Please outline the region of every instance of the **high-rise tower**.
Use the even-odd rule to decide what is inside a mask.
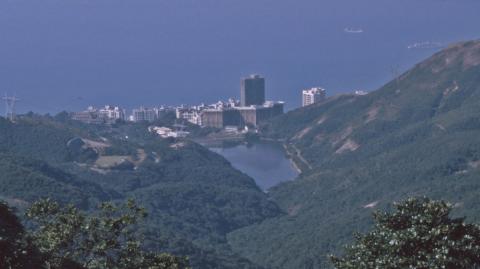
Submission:
[[[244,107],[254,105],[263,105],[265,102],[265,79],[259,75],[252,75],[248,77],[241,80],[241,106]]]

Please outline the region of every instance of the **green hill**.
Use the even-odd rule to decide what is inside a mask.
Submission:
[[[271,197],[287,214],[235,231],[229,235],[229,241],[233,249],[245,257],[262,265],[283,268],[322,268],[329,267],[326,256],[339,250],[342,245],[352,241],[354,231],[364,232],[370,225],[370,216],[373,210],[387,207],[391,202],[410,196],[426,195],[455,202],[457,214],[472,216],[471,222],[480,220],[479,202],[480,176],[480,40],[453,45],[436,54],[378,90],[364,96],[354,95],[341,95],[330,98],[323,102],[287,113],[262,127],[264,137],[283,141],[290,154],[303,172],[298,180],[283,184],[270,191]]]
[[[235,169],[222,157],[191,141],[179,139],[161,139],[148,132],[146,123],[119,123],[112,125],[86,125],[68,120],[64,113],[54,117],[29,114],[22,116],[14,123],[0,118],[0,198],[21,210],[38,198],[50,197],[63,203],[73,203],[88,211],[96,210],[95,205],[102,201],[121,201],[133,197],[150,212],[146,222],[140,226],[146,236],[145,243],[150,249],[190,256],[194,268],[328,268],[327,254],[338,252],[342,245],[351,242],[353,233],[368,230],[373,209],[389,208],[392,201],[423,195],[456,203],[456,214],[472,216],[468,221],[480,221],[479,201],[480,153],[480,40],[453,45],[423,62],[375,92],[363,96],[346,94],[332,97],[323,102],[287,113],[262,126],[261,134],[265,139],[282,141],[290,155],[303,172],[297,180],[281,184],[264,194],[251,178]]]
[[[121,201],[133,197],[148,210],[149,216],[141,228],[146,234],[146,244],[152,249],[190,256],[193,266],[201,268],[258,268],[254,264],[234,254],[226,243],[226,233],[280,214],[280,210],[256,185],[252,179],[233,168],[224,158],[190,141],[170,139],[161,139],[149,133],[145,124],[120,123],[112,126],[89,126],[59,118],[30,114],[21,117],[14,123],[0,118],[0,198],[21,209],[39,198],[48,197],[63,203],[73,203],[87,210],[96,210],[95,205],[102,201]]]

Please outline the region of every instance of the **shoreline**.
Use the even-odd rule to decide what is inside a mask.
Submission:
[[[239,145],[244,143],[245,141],[243,137],[231,137],[227,138],[223,137],[221,138],[196,138],[190,139],[190,140],[203,146],[207,148],[223,147],[227,146],[234,146]]]
[[[292,154],[288,149],[287,145],[284,143],[282,143],[282,145],[287,156],[295,170],[297,171],[299,175],[303,173],[302,169],[299,166],[295,161],[293,157],[292,158]]]
[[[243,161],[239,162],[240,167],[244,168],[239,169],[254,179],[257,185],[266,192],[271,188],[285,182],[297,180],[302,173],[300,166],[296,162],[295,157],[288,150],[285,144],[281,141],[270,139],[259,139],[254,141],[236,140],[229,139],[227,142],[221,139],[203,139],[196,142],[202,142],[202,146],[204,146],[210,150],[221,155],[218,151],[223,149],[226,150],[233,150],[235,156],[243,158]],[[275,148],[274,152],[276,152],[274,159],[280,158],[283,159],[281,166],[275,167],[273,169],[283,171],[282,169],[288,169],[288,173],[273,173],[276,175],[272,177],[261,174],[264,172],[256,171],[255,165],[245,167],[245,158],[249,159],[250,154],[254,154],[256,159],[257,158],[268,160],[271,157],[260,156],[264,152],[256,150],[257,147],[268,149],[272,147]],[[278,182],[274,185],[269,185],[274,182]],[[235,167],[236,162],[231,164]],[[247,150],[252,147],[252,151]],[[251,170],[252,173],[246,172]],[[224,156],[229,161],[228,157]],[[282,180],[276,180],[275,178],[280,179]],[[272,169],[271,167],[267,169]]]
[[[266,138],[260,137],[258,141],[251,141],[253,142],[246,141],[244,137],[219,137],[201,138],[193,139],[191,140],[207,148],[227,148],[234,147],[240,145],[246,144],[265,143],[273,143],[281,146],[286,157],[290,162],[294,170],[298,173],[297,177],[304,172],[301,167],[302,164],[297,163],[302,160],[297,160],[298,157],[288,148],[288,146],[283,139],[276,139]]]

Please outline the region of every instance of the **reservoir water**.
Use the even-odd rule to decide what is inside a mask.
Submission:
[[[252,177],[256,181],[257,185],[265,191],[274,186],[282,182],[292,180],[299,174],[289,159],[287,158],[283,149],[280,145],[268,143],[258,143],[250,146],[241,145],[225,148],[209,148],[213,151],[220,154],[230,161],[234,167]]]

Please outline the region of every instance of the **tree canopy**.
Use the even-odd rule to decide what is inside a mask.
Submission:
[[[38,268],[41,263],[38,252],[26,238],[24,228],[15,213],[7,204],[0,201],[0,268],[12,269],[15,268]]]
[[[355,244],[346,247],[344,257],[331,257],[334,266],[339,269],[368,269],[372,268],[393,269],[407,268],[426,269],[442,268],[451,269],[470,269],[480,264],[480,228],[477,224],[466,224],[463,218],[451,218],[450,214],[453,206],[443,201],[436,201],[425,198],[411,198],[403,202],[395,204],[396,210],[392,213],[378,212],[374,214],[375,225],[374,230],[365,235],[357,235]]]
[[[32,231],[26,231],[10,208],[5,204],[0,204],[0,268],[25,268],[70,269],[74,268],[83,269],[121,269],[134,268],[157,269],[188,269],[188,259],[181,257],[177,257],[170,254],[147,252],[142,249],[142,237],[138,232],[138,222],[146,216],[145,210],[137,205],[132,199],[119,206],[112,203],[102,203],[97,213],[87,214],[72,205],[62,206],[48,199],[36,201],[27,211],[26,216],[32,223]]]

